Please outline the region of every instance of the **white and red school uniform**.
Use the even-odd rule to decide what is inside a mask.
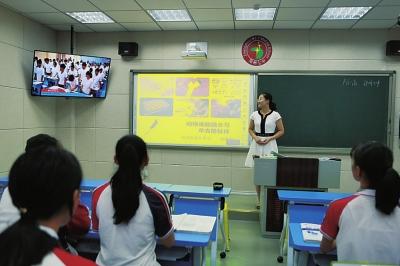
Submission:
[[[77,256],[71,254],[58,247],[56,247],[49,253],[44,257],[41,263],[36,266],[78,266],[76,265],[83,266],[93,266],[97,265],[94,262],[84,258]],[[56,232],[52,229],[48,227],[43,226],[39,226],[39,228],[48,234],[52,237],[58,240],[58,236]]]
[[[0,203],[0,233],[20,219],[20,213],[18,209],[13,205],[11,197],[7,186],[4,191],[1,198]],[[78,207],[75,211],[70,221],[67,225],[67,232],[72,235],[82,235],[86,234],[89,230],[90,226],[90,221],[88,208],[84,204],[79,203]]]
[[[113,217],[115,212],[112,201],[112,193],[110,184],[107,183],[97,188],[93,193],[92,206],[92,228],[99,231],[100,241],[100,251],[96,260],[99,265],[111,265],[115,266],[122,265],[149,266],[154,266],[159,265],[156,259],[155,249],[156,245],[156,235],[161,239],[167,238],[173,231],[173,229],[169,207],[165,198],[162,193],[145,185],[139,195],[139,206],[135,214],[127,224],[121,224],[115,225]]]
[[[367,189],[359,192],[349,197],[332,202],[327,211],[323,222],[321,226],[321,231],[324,236],[331,240],[336,238],[338,260],[343,261],[367,261],[370,263],[382,263],[400,265],[400,206],[396,207],[390,215],[386,215],[382,213],[375,208],[375,190]]]

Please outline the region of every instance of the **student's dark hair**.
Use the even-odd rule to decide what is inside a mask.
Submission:
[[[261,95],[267,100],[269,100],[269,106],[271,110],[276,111],[277,109],[276,103],[274,103],[272,99],[272,95],[270,93],[264,92],[259,95]]]
[[[358,145],[352,149],[351,153],[350,153],[355,165],[359,167],[364,173],[365,177],[369,183],[369,188],[376,190],[375,199],[375,207],[381,212],[388,215],[392,213],[395,208],[399,207],[400,191],[400,178],[398,173],[392,168],[393,162],[393,153],[388,147],[378,142],[366,142]]]
[[[37,64],[42,64],[42,60],[40,59],[38,59],[37,62]]]
[[[61,68],[65,69],[66,67],[66,65],[62,63],[60,64],[60,68]]]
[[[92,74],[91,71],[87,71],[86,74],[86,76],[90,76],[88,77],[92,78]]]
[[[68,81],[72,81],[71,82],[75,80],[74,74],[73,76],[72,74],[68,76]]]
[[[113,218],[114,218],[114,224],[128,223],[135,214],[139,206],[139,196],[142,189],[141,167],[148,159],[147,148],[145,142],[139,137],[135,135],[126,135],[117,142],[115,153],[115,159],[119,166],[118,169],[111,179],[112,200],[115,211]]]
[[[25,148],[25,152],[31,151],[31,150],[39,148],[54,147],[61,147],[61,145],[56,138],[53,137],[47,134],[38,134],[34,136],[33,136],[27,140]]]
[[[44,149],[35,149],[19,156],[12,166],[9,175],[9,190],[13,203],[21,212],[21,218],[15,223],[4,231],[0,236],[0,265],[21,266],[40,264],[43,258],[58,245],[58,241],[43,231],[38,226],[38,220],[45,220],[51,218],[66,207],[72,215],[73,203],[73,195],[75,190],[79,189],[80,184],[82,177],[82,172],[79,163],[73,154],[58,147],[48,147]]]

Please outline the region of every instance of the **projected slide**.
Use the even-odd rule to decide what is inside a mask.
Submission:
[[[181,145],[235,147],[243,147],[248,146],[249,97],[252,87],[250,74],[182,74],[178,73],[142,74],[135,74],[135,97],[134,132],[140,136],[149,144]]]

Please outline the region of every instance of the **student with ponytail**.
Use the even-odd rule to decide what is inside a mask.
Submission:
[[[78,256],[71,255],[62,249],[58,237],[57,232],[62,226],[66,225],[71,218],[79,203],[79,188],[82,177],[81,168],[75,156],[59,147],[49,147],[28,152],[21,155],[13,164],[9,174],[9,191],[13,203],[20,213],[20,219],[5,230],[0,236],[0,265],[20,266],[37,265],[47,266],[62,265],[95,265],[94,263]]]
[[[337,247],[338,260],[347,261],[362,261],[370,263],[382,263],[400,265],[400,176],[392,167],[393,163],[393,154],[389,148],[377,142],[368,142],[360,144],[353,148],[351,152],[352,166],[352,172],[354,179],[360,183],[360,191],[352,196],[331,203],[321,226],[323,237],[321,244],[321,251],[327,252]]]
[[[100,251],[96,260],[99,265],[136,265],[151,266],[159,265],[155,259],[156,235],[160,243],[168,247],[172,246],[175,240],[169,207],[163,194],[147,186],[142,183],[141,171],[148,163],[149,159],[145,142],[136,135],[128,135],[123,137],[117,142],[114,160],[119,168],[111,178],[110,182],[99,187],[93,192],[92,205],[92,217],[93,229],[99,231],[100,241]]]

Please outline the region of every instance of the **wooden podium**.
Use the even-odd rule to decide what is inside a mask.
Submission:
[[[283,222],[284,204],[278,200],[277,189],[313,190],[314,191],[327,191],[328,188],[340,188],[340,175],[341,161],[324,158],[302,158],[288,157],[282,158],[268,157],[266,158],[256,158],[254,162],[254,185],[261,185],[261,197],[260,216],[261,232],[263,236],[279,236],[282,229]]]

